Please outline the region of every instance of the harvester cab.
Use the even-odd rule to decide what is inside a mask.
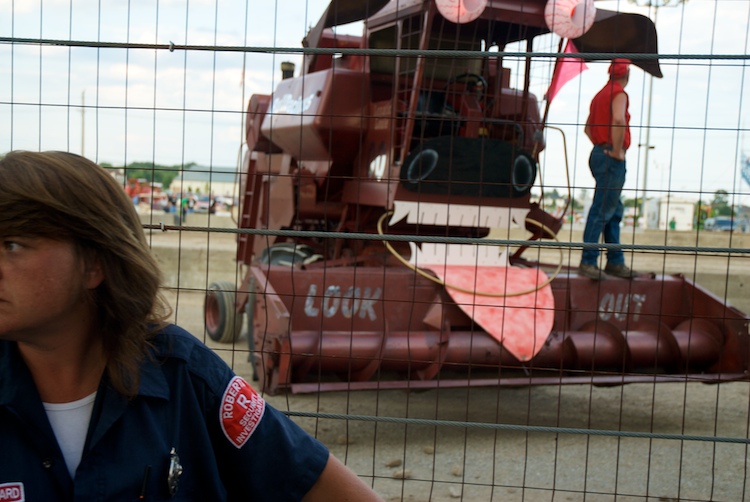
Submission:
[[[547,108],[532,91],[533,64],[546,64],[550,75],[560,65],[536,55],[535,43],[542,37],[568,39],[586,59],[606,59],[608,54],[645,54],[633,63],[660,78],[655,26],[644,16],[595,9],[593,0],[334,0],[303,41],[304,47],[329,50],[307,52],[297,77],[289,64],[272,95],[253,95],[248,104],[246,132],[247,153],[240,228],[272,231],[239,234],[237,260],[249,268],[241,285],[213,284],[206,300],[207,331],[214,340],[231,341],[240,333],[243,312],[247,313],[250,356],[263,389],[268,392],[403,387],[553,383],[600,380],[635,381],[647,374],[681,375],[713,368],[736,376],[744,371],[746,358],[727,358],[730,324],[745,318],[736,310],[728,322],[725,306],[701,302],[703,308],[725,309],[722,323],[692,322],[696,290],[683,279],[654,277],[593,288],[590,280],[570,274],[548,276],[544,267],[521,258],[524,246],[513,253],[507,248],[465,241],[489,236],[492,229],[526,228],[531,240],[555,236],[563,223],[532,201],[531,187],[540,186],[539,154],[544,150]],[[339,35],[333,27],[363,20],[363,36]],[[378,234],[399,235],[405,239],[377,239]],[[294,237],[273,231],[293,230]],[[692,297],[674,304],[669,299]]]

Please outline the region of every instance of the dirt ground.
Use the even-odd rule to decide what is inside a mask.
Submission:
[[[750,498],[748,486],[748,449],[746,444],[715,442],[515,431],[470,427],[395,424],[369,421],[303,418],[294,419],[323,442],[388,501],[520,501],[539,502],[669,501],[684,500],[736,502]],[[583,385],[504,388],[440,389],[425,391],[390,390],[266,396],[268,403],[283,410],[386,417],[403,417],[476,423],[523,425],[741,438],[749,438],[750,382],[711,385],[692,383],[633,384],[610,387]],[[235,244],[232,234],[185,232],[155,232],[150,239],[155,253],[164,270],[176,322],[207,342],[241,375],[251,382],[253,372],[247,360],[248,348],[244,333],[235,344],[216,344],[204,335],[202,307],[206,285],[216,280],[231,280],[237,271],[233,263]],[[747,257],[637,254],[633,265],[661,273],[679,272],[711,283],[710,290],[746,312],[750,310],[744,289],[750,273]],[[746,245],[743,235],[731,240],[724,234],[703,245],[740,247]],[[677,236],[661,245],[697,245],[694,236]],[[563,259],[578,263],[574,251]]]

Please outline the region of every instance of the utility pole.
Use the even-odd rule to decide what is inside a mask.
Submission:
[[[648,207],[647,186],[649,159],[650,150],[654,148],[650,143],[651,118],[652,106],[653,82],[654,76],[649,74],[649,91],[648,98],[647,121],[645,144],[643,175],[643,194],[641,212],[641,216],[644,221],[644,229],[648,229]],[[654,16],[653,20],[655,27],[657,22],[658,5],[654,5]]]
[[[648,229],[647,189],[648,171],[650,151],[655,148],[650,142],[651,119],[653,86],[653,75],[649,75],[649,82],[648,103],[646,123],[646,131],[645,144],[639,144],[639,147],[645,147],[644,160],[642,190],[641,213],[640,217],[644,222],[644,229]],[[642,7],[653,7],[654,11],[653,22],[656,27],[659,7],[677,6],[688,0],[630,0],[628,1]]]
[[[81,98],[81,156],[85,157],[85,90],[83,90]]]

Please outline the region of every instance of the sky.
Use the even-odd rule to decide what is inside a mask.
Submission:
[[[0,114],[0,151],[64,149],[117,166],[140,160],[169,165],[192,162],[207,166],[231,167],[237,165],[242,150],[244,109],[252,93],[270,94],[280,78],[279,63],[289,60],[299,63],[299,55],[198,51],[158,51],[147,49],[60,47],[0,43]],[[597,0],[597,8],[636,12],[656,18],[661,55],[714,55],[715,59],[662,59],[663,79],[651,79],[636,67],[628,84],[633,142],[629,155],[625,197],[634,197],[644,186],[645,149],[648,127],[650,85],[651,93],[649,152],[646,187],[651,197],[671,192],[673,197],[711,199],[716,189],[728,190],[734,203],[750,204],[750,186],[739,177],[739,163],[744,150],[750,155],[750,138],[745,137],[750,86],[746,60],[725,60],[722,55],[747,55],[750,0],[690,0],[685,4],[657,9],[642,7],[624,0]],[[299,47],[302,39],[326,8],[327,0],[0,0],[0,37],[35,38],[129,43],[278,47]],[[606,64],[589,63],[589,69],[567,84],[551,103],[548,123],[565,130],[570,181],[576,193],[594,186],[587,163],[591,145],[582,133],[590,99],[607,80]],[[543,183],[565,192],[567,179],[561,133],[548,129],[547,146],[540,159]],[[551,77],[548,64],[532,75],[533,91],[541,100]],[[340,33],[362,34],[361,23],[338,28]],[[557,40],[550,36],[542,50],[556,52]]]

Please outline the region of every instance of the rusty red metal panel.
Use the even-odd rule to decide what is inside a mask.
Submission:
[[[370,99],[365,72],[340,68],[330,68],[325,70],[281,81],[274,92],[270,108],[261,126],[262,133],[298,160],[327,160],[338,161],[351,159],[359,150],[366,121],[362,114]]]
[[[713,303],[709,295],[680,277],[648,277],[632,281],[616,280],[597,282],[571,274],[562,275],[552,282],[556,300],[555,325],[539,355],[524,364],[514,358],[503,346],[476,326],[451,301],[442,288],[404,268],[384,267],[341,267],[308,271],[273,265],[263,270],[254,267],[264,309],[273,313],[256,317],[256,348],[268,371],[263,383],[277,382],[265,390],[276,392],[285,388],[301,389],[318,387],[297,386],[323,375],[337,376],[351,382],[366,382],[377,373],[380,384],[394,376],[405,381],[431,380],[433,385],[445,385],[446,381],[465,381],[467,372],[481,379],[490,374],[501,375],[504,382],[519,376],[531,383],[548,383],[551,377],[562,383],[578,374],[587,373],[591,382],[642,381],[644,374],[691,378],[717,367],[727,376],[716,375],[716,379],[735,379],[747,373],[747,362],[734,354],[738,346],[746,353],[748,343],[738,341],[741,337],[728,337],[726,323],[745,323],[745,318],[736,310],[719,317],[695,314],[692,300],[705,304]],[[439,329],[424,322],[437,301],[445,311]]]

